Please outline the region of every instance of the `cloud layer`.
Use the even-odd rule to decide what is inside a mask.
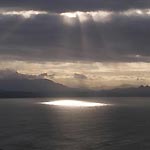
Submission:
[[[120,11],[130,9],[142,9],[149,8],[150,6],[150,1],[148,0],[132,0],[134,1],[128,0],[88,0],[90,1],[84,0],[44,0],[45,1],[37,0],[1,0],[0,3],[0,7],[5,8],[14,8],[25,9],[40,10],[44,10],[52,12],[57,12],[76,11],[92,11],[103,10]]]
[[[148,62],[150,61],[150,45],[149,47],[150,32],[149,28],[150,24],[150,2],[147,0],[136,0],[132,2],[128,0],[122,0],[118,1],[114,0],[100,0],[87,1],[83,0],[81,1],[65,0],[59,1],[45,0],[45,2],[38,0],[28,0],[24,1],[20,0],[14,0],[13,2],[9,0],[1,0],[0,3],[0,55],[0,59],[7,60],[7,59],[31,61],[81,61],[85,60],[103,62],[135,62],[139,61]]]

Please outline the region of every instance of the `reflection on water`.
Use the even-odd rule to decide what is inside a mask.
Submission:
[[[87,102],[83,101],[71,100],[59,100],[57,101],[43,102],[41,104],[51,105],[60,106],[75,107],[92,107],[103,106],[107,106],[108,104],[101,103]]]
[[[79,102],[88,102],[99,104],[107,104],[111,106],[100,105],[103,107],[74,107],[63,107],[65,106],[56,107],[49,105],[40,103],[45,102],[49,103],[54,101],[54,99],[42,99],[0,99],[0,150],[150,150],[150,121],[149,117],[150,111],[150,98],[76,98],[78,104],[82,104]]]

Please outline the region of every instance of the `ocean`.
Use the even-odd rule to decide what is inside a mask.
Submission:
[[[49,98],[27,99],[0,99],[0,150],[150,150],[150,98],[124,98],[118,97],[120,98]],[[95,102],[104,104],[108,104],[103,106],[103,105],[96,107],[75,107],[61,106],[47,105],[40,102],[46,102],[60,100],[71,100],[69,99],[91,102]]]

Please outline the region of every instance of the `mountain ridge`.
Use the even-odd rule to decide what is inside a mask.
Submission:
[[[88,97],[93,97],[95,96],[104,97],[149,97],[150,95],[150,87],[148,86],[143,86],[126,88],[117,88],[109,90],[96,90],[98,91],[82,89],[75,88],[71,88],[66,86],[59,83],[57,83],[51,80],[45,79],[37,79],[19,78],[20,79],[14,78],[7,78],[5,79],[0,79],[0,96],[1,98],[22,97],[60,97],[65,96]]]

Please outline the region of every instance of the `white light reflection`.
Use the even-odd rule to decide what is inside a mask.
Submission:
[[[59,106],[74,107],[91,107],[106,106],[110,104],[107,104],[102,103],[88,102],[83,101],[71,100],[58,100],[58,101],[44,102],[40,103],[42,104],[49,105]]]

